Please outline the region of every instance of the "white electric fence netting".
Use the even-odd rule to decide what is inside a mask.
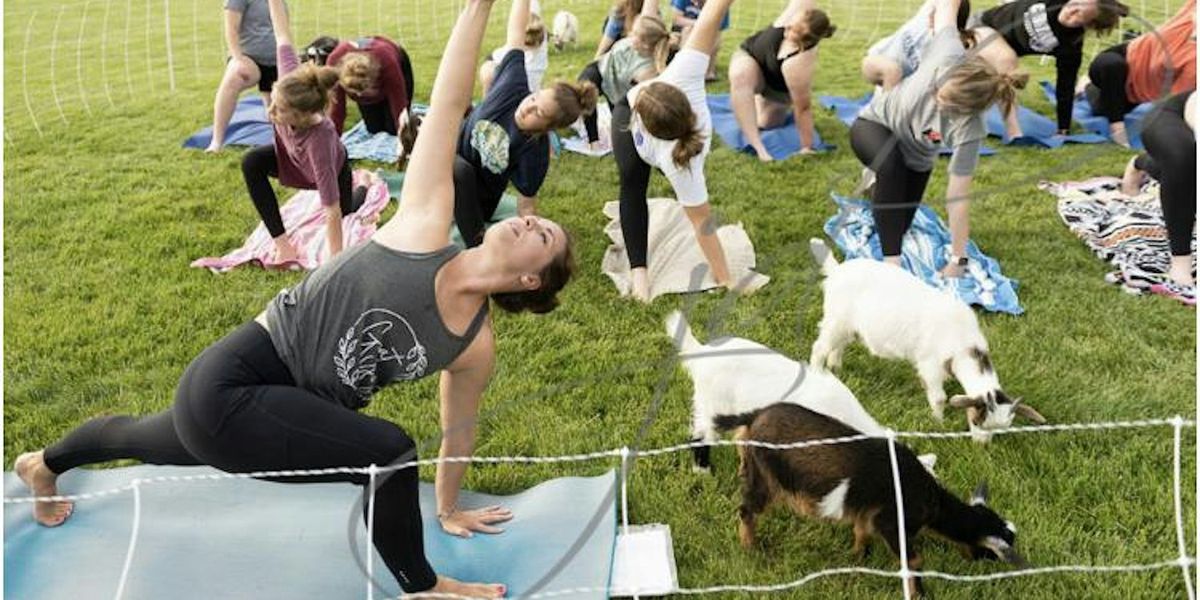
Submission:
[[[783,444],[776,444],[747,440],[719,440],[715,442],[695,442],[645,450],[634,450],[627,447],[583,454],[555,456],[479,456],[416,460],[394,465],[316,469],[153,477],[135,480],[124,487],[77,495],[4,498],[4,504],[86,500],[132,491],[134,512],[129,543],[115,598],[122,598],[138,540],[141,510],[141,486],[161,483],[229,479],[302,477],[335,474],[364,474],[369,476],[369,487],[373,491],[378,474],[441,463],[513,463],[534,464],[580,462],[615,458],[620,459],[620,502],[623,532],[628,530],[628,473],[631,460],[680,452],[703,446],[751,446],[774,450],[786,450],[822,445],[863,441],[873,436],[859,435]],[[1178,416],[1168,419],[1027,426],[996,430],[997,434],[1041,433],[1075,431],[1091,431],[1170,426],[1173,432],[1173,499],[1178,555],[1170,560],[1135,565],[1068,565],[1021,569],[981,575],[961,575],[925,570],[919,572],[919,577],[964,582],[976,582],[1066,572],[1101,573],[1122,573],[1177,568],[1182,569],[1188,600],[1197,599],[1190,570],[1197,562],[1187,547],[1182,498],[1182,429],[1195,427],[1196,422]],[[913,574],[908,567],[903,498],[895,449],[896,438],[962,438],[971,436],[971,432],[897,432],[888,430],[887,437],[899,528],[900,570],[893,571],[856,567],[834,568],[813,572],[793,581],[771,584],[724,585],[701,588],[680,588],[674,593],[696,595],[725,592],[770,592],[794,589],[825,576],[853,574],[900,578],[906,600],[910,598],[909,586],[903,585]],[[367,599],[374,598],[372,530],[374,523],[374,496],[369,493],[366,527]],[[612,595],[636,596],[639,591],[613,588],[575,588],[535,593],[524,597],[532,599],[602,592]],[[465,598],[457,595],[421,593],[405,596],[425,598]]]
[[[9,44],[5,85],[21,94],[5,96],[5,139],[10,143],[27,132],[43,137],[45,126],[93,117],[95,112],[119,110],[120,101],[172,96],[183,93],[209,104],[223,71],[226,49],[220,9],[216,3],[193,0],[154,0],[119,2],[112,0],[68,0],[52,5],[24,0],[4,4]],[[463,0],[361,0],[345,2],[326,0],[287,0],[297,45],[322,35],[345,37],[380,34],[395,38],[418,60],[437,61]],[[850,2],[818,2],[839,28],[835,37],[825,43],[834,55],[863,54],[870,45],[891,33],[914,14],[923,0],[857,0]],[[1171,18],[1182,0],[1126,0],[1132,13],[1116,31],[1103,37],[1087,36],[1084,64],[1104,48],[1118,43],[1124,30],[1144,31]],[[722,45],[730,52],[743,38],[772,22],[786,4],[785,0],[741,0],[734,5]],[[540,8],[547,21],[559,10],[583,12],[578,45],[588,49],[596,43],[610,0],[543,0]],[[498,0],[491,33],[502,30],[506,2]],[[976,12],[992,6],[993,2],[977,0]],[[428,75],[417,79],[429,86]]]

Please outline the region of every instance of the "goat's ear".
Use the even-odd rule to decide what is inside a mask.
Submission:
[[[983,406],[984,402],[982,398],[976,398],[961,394],[959,394],[951,397],[948,401],[949,406],[957,408],[979,407]]]
[[[1017,398],[1014,402],[1016,414],[1040,424],[1045,424],[1047,421],[1041,414],[1028,404],[1023,403],[1021,399]]]
[[[969,503],[973,506],[978,505],[986,505],[988,499],[989,493],[988,487],[986,481],[982,481],[973,492]]]

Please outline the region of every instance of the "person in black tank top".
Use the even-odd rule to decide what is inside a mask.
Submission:
[[[821,39],[831,37],[836,29],[824,11],[813,8],[811,0],[792,0],[773,25],[756,33],[745,40],[731,59],[729,72],[731,105],[745,141],[763,162],[774,160],[762,142],[760,130],[778,127],[786,120],[790,109],[794,113],[801,140],[801,153],[812,153],[814,135],[811,96],[812,81],[817,65],[816,46]]]
[[[495,363],[489,301],[512,312],[552,310],[573,269],[569,236],[557,223],[536,217],[510,219],[487,231],[482,246],[461,252],[446,243],[454,202],[452,167],[458,128],[469,105],[477,59],[492,1],[471,0],[454,27],[435,82],[425,129],[415,150],[398,213],[366,244],[349,250],[273,300],[268,310],[202,352],[183,373],[172,409],[147,417],[111,416],[92,419],[44,450],[20,455],[14,469],[36,497],[57,495],[57,475],[81,465],[128,458],[154,464],[209,465],[231,473],[352,467],[352,474],[278,479],[283,482],[337,481],[362,486],[372,483],[367,467],[400,465],[417,459],[417,443],[397,424],[357,412],[378,389],[395,382],[416,379],[441,370],[441,457],[472,455],[478,408]],[[389,570],[407,593],[428,592],[474,597],[500,597],[507,591],[502,583],[472,584],[437,575],[424,554],[416,468],[385,470],[374,478],[374,524],[372,541]],[[437,517],[445,532],[466,537],[473,532],[500,533],[495,524],[513,518],[504,507],[470,509],[456,505],[466,463],[438,464],[436,480]],[[74,510],[71,502],[35,502],[34,518],[45,526],[60,526]],[[283,19],[282,0],[270,0],[271,16]],[[364,491],[364,520],[369,505]]]

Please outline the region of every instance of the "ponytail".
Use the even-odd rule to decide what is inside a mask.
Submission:
[[[980,114],[994,103],[999,103],[1006,114],[1016,102],[1018,92],[1026,86],[1029,78],[1028,73],[1021,71],[1001,73],[985,60],[976,55],[957,65],[947,74],[945,82],[939,87],[938,95],[942,106],[950,111],[969,114]]]
[[[595,111],[599,95],[599,91],[593,83],[587,80],[578,82],[571,82],[561,81],[554,84],[553,88],[555,100],[558,108],[558,114],[551,124],[550,128],[555,129],[569,126],[582,116],[591,115]]]
[[[653,58],[656,73],[660,73],[666,68],[671,46],[671,32],[658,16],[644,15],[638,18],[634,25],[631,36],[638,45],[639,54]]]
[[[283,99],[287,106],[296,111],[309,114],[324,113],[328,108],[332,100],[334,87],[339,83],[339,73],[337,69],[326,66],[317,66],[311,63],[305,63],[278,80],[274,85],[274,89]]]
[[[821,40],[832,37],[838,28],[833,25],[827,13],[819,9],[812,9],[801,12],[794,23],[796,28],[800,31],[798,43],[802,51],[806,51],[817,46]]]
[[[694,127],[677,140],[672,152],[672,158],[675,165],[681,168],[686,168],[692,159],[703,151],[704,147],[704,136]]]
[[[647,84],[640,92],[633,108],[638,114],[647,132],[652,136],[659,139],[676,142],[672,151],[673,162],[680,168],[687,168],[691,159],[703,152],[706,137],[697,126],[697,118],[685,94],[674,86],[661,82],[655,81]]]
[[[1000,74],[997,79],[995,95],[996,101],[1000,104],[1001,114],[1008,114],[1012,109],[1016,101],[1019,91],[1025,88],[1029,79],[1029,73],[1022,71],[1013,71],[1015,72]]]

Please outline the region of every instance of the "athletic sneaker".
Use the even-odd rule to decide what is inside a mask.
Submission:
[[[1188,306],[1196,306],[1196,286],[1185,286],[1172,281],[1168,281],[1163,283],[1157,283],[1150,286],[1150,291],[1156,294],[1172,298]]]

